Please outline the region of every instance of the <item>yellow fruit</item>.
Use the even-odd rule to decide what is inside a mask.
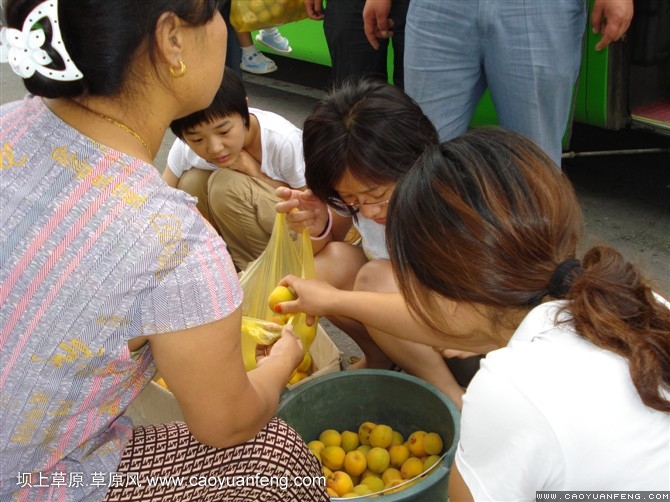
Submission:
[[[265,5],[263,0],[249,0],[248,5],[249,10],[250,10],[255,13],[259,13],[265,9]]]
[[[438,433],[432,432],[427,432],[424,438],[424,450],[427,455],[439,455],[442,451],[443,447],[443,443],[442,439]]]
[[[156,378],[155,382],[162,387],[166,389],[168,389],[168,387],[166,383],[162,377],[157,379]]]
[[[359,445],[356,449],[362,452],[367,456],[367,453],[370,451],[371,447],[370,445]]]
[[[387,448],[391,444],[393,437],[393,430],[390,426],[383,424],[378,424],[372,431],[369,436],[368,439],[370,446],[375,447]]]
[[[360,478],[363,479],[369,476],[378,476],[378,474],[372,471],[368,468],[366,468],[366,470],[361,474]],[[367,456],[366,458],[366,464],[367,462]]]
[[[333,472],[326,480],[326,487],[333,489],[340,497],[348,493],[353,491],[354,486],[350,476],[346,472],[337,470]]]
[[[303,371],[301,371],[295,370],[292,374],[289,380],[288,385],[292,385],[300,381],[309,376],[309,374]]]
[[[402,476],[399,470],[395,468],[390,467],[382,473],[381,478],[384,483],[385,488],[392,480],[396,479],[403,480]]]
[[[242,22],[247,25],[254,25],[257,23],[258,19],[256,14],[250,11],[247,11],[242,14]]]
[[[284,13],[284,9],[283,6],[277,3],[273,3],[270,7],[270,11],[271,15],[275,18],[278,17]]]
[[[270,321],[276,324],[282,325],[282,326],[286,324],[288,321],[289,315],[275,315],[270,318]]]
[[[406,460],[410,457],[410,453],[409,448],[405,445],[402,444],[398,445],[392,445],[389,449],[390,459],[390,463],[393,467],[400,468]]]
[[[400,432],[394,430],[393,433],[393,438],[391,444],[392,445],[402,445],[405,441],[404,437],[403,436]]]
[[[376,426],[376,424],[371,422],[363,422],[359,427],[358,432],[360,444],[365,445],[370,445],[369,436]]]
[[[367,466],[366,456],[362,452],[355,450],[346,453],[343,466],[345,471],[351,476],[359,476],[366,470]]]
[[[363,484],[359,484],[354,487],[354,493],[359,496],[370,495],[374,493],[374,491],[367,485]]]
[[[339,497],[339,494],[333,489],[329,487],[326,487],[327,494],[332,498],[335,497]]]
[[[355,450],[359,447],[359,438],[357,432],[346,430],[341,433],[341,442],[340,446],[347,452]]]
[[[371,448],[366,457],[368,469],[376,473],[380,474],[384,472],[389,466],[390,462],[390,457],[389,452],[385,448],[377,447]]]
[[[344,459],[346,454],[343,449],[339,446],[325,446],[321,451],[321,460],[323,465],[333,471],[337,471],[343,468]]]
[[[258,13],[258,16],[259,22],[263,23],[267,23],[272,17],[271,11],[269,9],[265,9]]]
[[[304,355],[303,359],[296,369],[298,371],[304,372],[306,373],[311,369],[312,365],[312,357],[310,353],[307,351]]]
[[[319,440],[326,446],[341,446],[341,434],[337,430],[333,429],[327,429],[323,431],[319,436]]]
[[[305,348],[309,348],[316,337],[318,326],[316,322],[310,326],[301,320],[293,325],[293,330],[295,334],[299,337]]]
[[[288,301],[292,301],[296,299],[296,298],[292,291],[288,287],[284,286],[276,286],[271,292],[268,298],[268,305],[270,309],[274,312],[281,313],[281,311],[277,311],[276,306],[280,303]]]
[[[423,472],[423,462],[420,458],[416,457],[409,457],[403,464],[400,469],[401,474],[404,479],[411,479],[419,475]]]
[[[381,491],[384,487],[384,482],[380,476],[376,475],[367,475],[361,480],[361,484],[368,486],[373,492]]]
[[[324,478],[328,478],[331,474],[332,476],[333,471],[328,468],[324,466],[322,466],[322,470],[324,477]]]
[[[393,479],[389,484],[385,486],[386,492],[385,490],[384,494],[393,494],[401,491],[416,483],[419,480],[412,481]]]
[[[423,464],[423,468],[424,472],[427,471],[436,464],[438,463],[441,457],[438,455],[430,455],[424,460]]]
[[[308,441],[307,445],[310,450],[319,460],[320,461],[321,460],[320,453],[321,451],[325,446],[321,441],[317,440],[313,440],[309,442]]]
[[[424,439],[426,435],[426,431],[414,431],[409,437],[407,441],[407,445],[412,455],[419,457],[425,456],[426,453],[424,443]]]
[[[358,498],[359,496],[359,495],[352,491],[343,495],[341,498],[347,499],[350,498]]]

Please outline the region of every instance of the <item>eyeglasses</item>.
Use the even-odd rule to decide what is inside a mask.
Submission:
[[[378,207],[388,204],[390,200],[376,201],[370,202],[366,201],[359,203],[358,201],[354,202],[346,202],[336,197],[329,197],[327,200],[328,203],[334,207],[339,208],[345,208],[353,214],[357,214],[361,209],[361,207],[371,208]]]

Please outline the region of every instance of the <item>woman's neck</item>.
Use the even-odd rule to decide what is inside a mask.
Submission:
[[[120,100],[111,100],[107,98],[95,97],[97,98],[72,98],[44,99],[45,103],[54,114],[83,134],[100,143],[150,163],[152,163],[160,147],[167,125],[163,127],[158,125],[148,107],[143,106],[133,107],[130,103],[134,101]],[[120,107],[121,102],[128,104]]]

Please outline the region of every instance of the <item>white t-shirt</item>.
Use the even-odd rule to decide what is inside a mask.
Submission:
[[[249,107],[249,112],[257,118],[260,126],[261,148],[261,171],[269,177],[276,180],[287,184],[293,188],[300,188],[306,185],[304,173],[305,169],[302,142],[302,131],[285,118],[275,113]],[[168,167],[177,178],[181,178],[182,174],[193,167],[201,169],[216,171],[219,167],[206,161],[191,150],[189,146],[182,140],[176,139],[169,152],[167,162]]]
[[[565,302],[550,302],[534,308],[523,321],[506,347],[488,354],[465,393],[461,423],[461,437],[455,461],[475,500],[516,501],[535,500],[536,490],[670,490],[670,415],[653,410],[643,404],[631,380],[627,360],[611,352],[599,348],[575,333],[569,322],[558,326],[554,321],[557,310]]]
[[[362,246],[365,254],[369,260],[376,259],[389,259],[388,251],[386,247],[385,236],[385,226],[378,223],[371,219],[363,217],[359,213],[358,220],[353,222],[361,235]]]

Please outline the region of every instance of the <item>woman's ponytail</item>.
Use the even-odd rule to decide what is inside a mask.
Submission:
[[[576,331],[597,346],[616,353],[628,360],[632,380],[644,404],[659,411],[670,412],[670,402],[663,391],[670,390],[670,309],[655,296],[649,284],[645,283],[638,268],[625,260],[619,252],[607,246],[596,246],[587,252],[582,260],[583,271],[573,279],[571,290],[566,295]]]

